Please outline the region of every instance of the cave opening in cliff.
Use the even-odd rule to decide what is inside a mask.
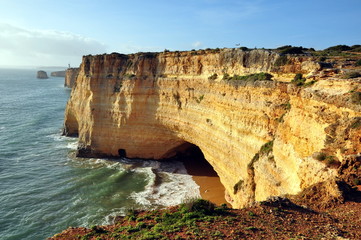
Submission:
[[[186,168],[188,173],[193,176],[195,175],[200,176],[211,176],[218,177],[217,173],[215,171],[209,162],[205,159],[204,155],[199,147],[193,144],[186,142],[180,146],[176,149],[175,150],[177,153],[176,158],[184,164]]]
[[[220,205],[220,204],[227,203],[225,199],[225,189],[221,182],[219,177],[217,173],[209,162],[205,159],[204,155],[199,147],[193,144],[186,142],[173,150],[177,153],[175,158],[183,163],[189,175],[191,175],[193,179],[200,188],[200,193],[202,198],[210,201]]]
[[[124,149],[118,149],[118,151],[119,157],[124,158],[122,157],[126,157],[126,150]]]

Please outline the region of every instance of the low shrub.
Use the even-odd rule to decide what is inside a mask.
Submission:
[[[283,114],[278,118],[275,119],[276,121],[280,123],[284,122],[284,118],[286,114],[285,112],[284,114]]]
[[[290,102],[288,102],[284,104],[279,105],[283,108],[283,109],[288,111],[289,110],[291,109],[291,105]]]
[[[200,102],[204,99],[204,95],[199,96],[198,98],[196,97],[193,98],[195,99],[197,103],[202,103]]]
[[[113,91],[114,92],[120,92],[121,87],[119,86],[114,86]]]
[[[293,81],[294,79],[295,81],[303,79],[303,75],[301,73],[297,73],[294,77]]]
[[[319,52],[319,54],[326,55],[340,56],[344,56],[349,55],[354,53],[352,52],[361,52],[361,45],[354,45],[350,47],[351,46],[345,45],[337,45],[324,49],[324,50]]]
[[[354,184],[357,185],[361,185],[361,180],[357,178],[354,179]]]
[[[344,79],[349,79],[361,77],[361,73],[356,71],[352,71],[352,72],[345,73],[343,76]]]
[[[126,79],[132,79],[136,77],[136,75],[134,74],[125,74],[124,77]]]
[[[349,126],[354,129],[361,127],[361,118],[356,118],[356,120]]]
[[[222,79],[227,81],[232,79],[232,78],[228,73],[224,73],[223,78]]]
[[[207,200],[201,199],[195,199],[188,201],[188,202],[181,205],[181,209],[182,209],[187,212],[197,212],[200,214],[208,215],[212,215],[214,212],[215,208],[215,204]]]
[[[335,167],[339,166],[340,163],[336,157],[331,155],[327,155],[326,153],[322,152],[318,153],[314,156],[315,159],[324,163],[328,167]]]
[[[275,67],[278,67],[286,65],[289,63],[289,60],[287,56],[283,55],[284,56],[279,56],[276,60],[274,64]]]
[[[324,161],[326,159],[327,155],[325,153],[321,152],[321,153],[316,154],[315,159],[319,161]]]
[[[361,45],[353,45],[352,47],[351,45],[351,50],[349,51],[356,52],[361,52]]]
[[[281,55],[288,54],[304,54],[308,52],[313,52],[316,50],[312,48],[305,48],[301,46],[299,47],[288,45],[286,45],[284,46],[279,47],[275,50],[278,51]]]
[[[208,77],[209,80],[216,80],[218,77],[219,76],[215,73]]]
[[[325,160],[326,161],[326,165],[329,166],[335,163],[336,163],[337,160],[336,159],[334,156],[327,156]]]
[[[360,59],[355,62],[355,66],[361,66],[361,59]]]
[[[270,141],[263,145],[260,149],[259,153],[262,154],[268,154],[273,151],[273,146],[274,140]]]
[[[302,47],[294,47],[290,46],[286,48],[285,48],[280,51],[281,54],[303,54],[304,52]]]
[[[292,83],[296,85],[297,86],[301,86],[305,84],[306,80],[301,73],[297,73],[294,78],[291,82]]]
[[[232,193],[236,194],[242,187],[244,182],[243,180],[239,180],[234,186],[233,188],[234,192]]]
[[[271,81],[273,77],[274,76],[268,73],[260,72],[262,73],[256,73],[243,76],[235,75],[232,77],[228,76],[227,80],[233,80],[254,81]]]
[[[357,104],[361,104],[361,92],[353,92],[351,96],[351,99],[352,103]]]
[[[240,50],[245,51],[249,51],[250,49],[246,47],[239,47]]]
[[[319,61],[322,62],[326,61],[327,58],[325,57],[321,57],[320,56]]]
[[[332,46],[328,48],[324,49],[324,51],[329,52],[339,52],[351,50],[351,47],[346,45],[335,45],[337,46]]]

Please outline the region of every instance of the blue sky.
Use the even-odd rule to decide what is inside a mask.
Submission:
[[[155,0],[151,1],[135,0],[65,0],[61,1],[45,0],[0,0],[0,66],[30,65],[37,66],[65,66],[69,63],[73,66],[79,65],[82,55],[109,53],[114,52],[129,53],[141,51],[186,50],[208,48],[236,47],[236,43],[251,48],[274,48],[284,45],[311,47],[321,49],[340,44],[352,45],[361,43],[361,0],[241,0]]]

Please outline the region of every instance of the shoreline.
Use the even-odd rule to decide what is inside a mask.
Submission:
[[[188,174],[192,176],[193,179],[199,187],[200,194],[203,199],[208,200],[217,205],[227,204],[228,208],[232,206],[226,201],[225,196],[225,189],[220,181],[219,177],[211,165],[203,158],[192,156],[194,157],[182,159],[182,161],[186,169]]]

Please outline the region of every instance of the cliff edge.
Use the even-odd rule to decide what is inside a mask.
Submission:
[[[79,68],[68,68],[65,73],[65,78],[64,87],[72,88],[74,85],[79,72]]]
[[[166,159],[186,151],[189,146],[195,145],[200,148],[208,162],[213,166],[226,190],[226,198],[236,209],[258,201],[262,201],[271,196],[300,193],[312,189],[319,189],[328,193],[329,201],[342,201],[341,182],[356,186],[361,178],[360,158],[361,146],[361,78],[339,78],[340,74],[349,71],[343,60],[335,59],[328,63],[322,62],[316,57],[283,55],[266,50],[212,49],[184,52],[142,53],[127,55],[115,53],[106,55],[84,56],[65,111],[65,135],[79,135],[78,157],[101,157],[105,156],[156,159]]]

